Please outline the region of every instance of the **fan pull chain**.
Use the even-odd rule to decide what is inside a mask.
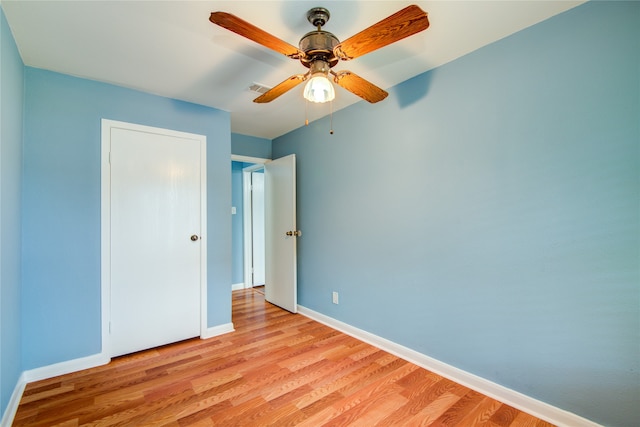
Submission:
[[[305,126],[308,126],[309,122],[308,117],[308,101],[305,97]]]
[[[330,101],[330,134],[332,135],[334,134],[333,127],[333,101]]]

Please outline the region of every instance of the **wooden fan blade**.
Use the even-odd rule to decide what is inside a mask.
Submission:
[[[260,103],[266,103],[270,102],[293,88],[302,82],[306,80],[307,74],[302,74],[300,75],[295,75],[290,77],[286,80],[280,83],[274,87],[257,98],[253,100],[253,102]]]
[[[215,24],[251,40],[259,44],[291,58],[298,59],[305,54],[301,52],[296,47],[278,38],[255,26],[231,14],[224,12],[212,12],[210,16],[210,21]]]
[[[410,5],[364,30],[339,44],[334,49],[334,54],[342,60],[350,60],[366,54],[424,30],[429,27],[428,14],[415,5]]]
[[[375,103],[383,100],[388,96],[387,92],[355,74],[347,70],[334,73],[334,80],[338,85],[371,103]]]

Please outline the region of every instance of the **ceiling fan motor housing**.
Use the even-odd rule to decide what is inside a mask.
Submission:
[[[299,43],[299,49],[306,54],[304,57],[300,58],[301,63],[308,69],[315,60],[322,60],[328,63],[332,67],[336,65],[339,59],[334,54],[333,50],[340,42],[332,33],[320,30],[321,31],[312,31],[303,36]]]

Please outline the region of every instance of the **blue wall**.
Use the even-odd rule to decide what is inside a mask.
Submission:
[[[272,141],[268,139],[233,133],[231,136],[231,146],[232,154],[268,159],[271,159],[272,149]]]
[[[26,370],[99,353],[101,349],[100,282],[100,131],[102,118],[117,120],[207,135],[208,258],[208,325],[213,326],[231,322],[231,305],[229,289],[231,282],[231,231],[230,224],[231,178],[230,121],[228,113],[206,107],[151,95],[110,85],[27,67],[25,73],[25,105],[23,195],[23,287],[22,291],[23,369]]]
[[[24,67],[2,9],[0,9],[0,419],[1,419],[21,372],[20,321],[21,251],[21,198],[22,132],[24,93]]]
[[[640,310],[640,150],[640,2],[590,2],[392,88],[388,99],[376,106],[361,102],[334,114],[332,136],[327,118],[273,140],[273,158],[296,152],[298,163],[298,225],[305,232],[298,242],[299,304],[386,338],[464,370],[608,426],[640,426]],[[340,305],[331,304],[331,291],[340,292]]]

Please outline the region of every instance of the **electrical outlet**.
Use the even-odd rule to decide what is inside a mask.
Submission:
[[[332,294],[332,302],[335,304],[339,304],[339,297],[338,292],[335,292],[335,290]]]

